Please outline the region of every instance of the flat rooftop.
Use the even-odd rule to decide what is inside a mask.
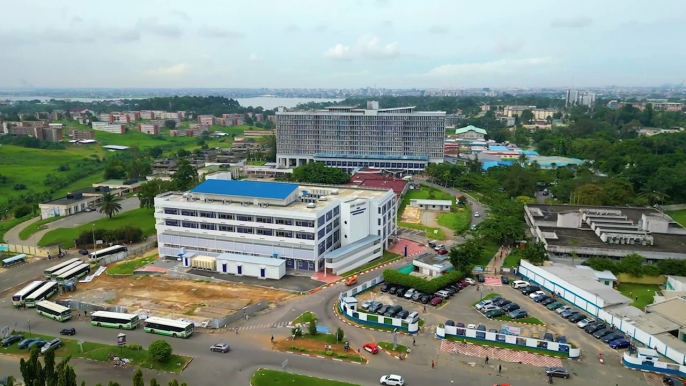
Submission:
[[[557,205],[535,204],[528,204],[526,208],[535,208],[541,211],[542,216],[535,215],[535,211],[531,211],[534,220],[549,221],[557,221],[557,217],[559,213],[575,212],[579,212],[580,209],[615,209],[621,211],[623,216],[625,216],[635,224],[640,220],[643,214],[650,215],[662,215],[662,213],[657,210],[652,208],[636,207],[616,207],[596,206],[574,205]]]
[[[81,196],[83,197],[75,198],[75,199],[63,197],[54,200],[41,203],[42,204],[67,205],[81,202],[91,200],[92,200],[96,197],[90,196]]]
[[[632,300],[609,286],[603,284],[598,281],[594,271],[587,269],[580,269],[575,267],[563,265],[554,265],[550,266],[543,266],[542,269],[553,274],[570,283],[591,293],[596,295],[605,301],[605,307],[620,304],[630,304]]]
[[[543,233],[555,233],[558,239],[546,238],[546,243],[550,245],[565,247],[592,248],[632,251],[641,254],[641,252],[655,252],[684,253],[686,250],[686,236],[677,234],[651,233],[655,244],[651,246],[631,244],[612,244],[603,242],[586,224],[581,228],[538,227]]]
[[[313,192],[318,191],[329,191],[337,190],[338,194],[327,194],[327,201],[317,201],[317,208],[308,208],[306,202],[295,201],[285,206],[273,205],[268,206],[268,211],[281,211],[311,213],[317,212],[321,207],[335,200],[348,201],[355,199],[373,199],[380,198],[392,189],[353,188],[346,186],[314,185],[305,185],[268,181],[236,180],[208,180],[191,191],[191,193],[202,193],[195,190],[211,181],[240,182],[244,186],[234,191],[246,194],[242,189],[248,189],[248,186],[256,188],[260,192],[266,192],[272,196],[286,197],[289,195],[283,196],[284,192],[293,190]],[[228,195],[228,190],[220,190],[221,183],[202,190],[209,190],[208,194],[226,195],[227,204],[215,201],[206,205],[219,205],[238,208],[243,207],[239,198],[234,199],[230,197],[241,197]],[[162,199],[173,202],[188,202],[183,192],[170,192],[158,196],[157,200]],[[259,197],[254,190],[251,197],[258,200],[266,197]],[[206,204],[200,201],[193,201],[199,207]],[[256,205],[252,205],[253,208],[260,208]],[[272,200],[279,198],[265,198]],[[228,200],[234,201],[228,204]]]

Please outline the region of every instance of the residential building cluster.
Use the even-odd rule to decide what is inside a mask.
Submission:
[[[568,89],[565,94],[565,107],[568,108],[581,105],[590,107],[594,106],[596,98],[596,93],[589,91],[583,91],[572,89]]]
[[[661,101],[634,102],[623,102],[616,100],[611,100],[607,105],[608,108],[613,109],[619,109],[629,105],[642,111],[645,110],[647,104],[651,104],[653,110],[660,111],[680,111],[684,110],[684,104],[682,103]]]

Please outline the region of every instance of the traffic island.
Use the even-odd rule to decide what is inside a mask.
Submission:
[[[273,342],[273,349],[283,352],[302,355],[324,359],[362,364],[366,364],[367,360],[354,349],[350,348],[346,350],[344,342],[339,342],[334,334],[317,334],[313,335],[307,334],[300,336],[292,336],[282,340]]]
[[[377,342],[378,346],[380,347],[383,352],[393,357],[400,360],[399,355],[402,355],[403,359],[407,359],[409,354],[408,353],[408,348],[405,346],[397,343],[395,351],[393,348],[393,343],[387,342]]]
[[[266,369],[258,369],[253,375],[250,382],[250,386],[269,386],[290,384],[295,385],[320,386],[360,386],[359,384],[355,384],[339,381],[315,377],[292,373],[287,371],[288,367],[282,371]]]
[[[417,335],[419,332],[419,327],[423,325],[423,320],[420,320],[417,324],[417,331],[413,333],[407,332],[408,324],[402,321],[399,326],[397,326],[390,324],[380,323],[379,320],[391,319],[393,318],[384,318],[383,316],[371,315],[367,315],[368,319],[366,322],[359,319],[355,319],[354,315],[360,313],[353,313],[353,316],[342,314],[339,309],[339,302],[337,302],[333,305],[332,309],[334,313],[340,321],[354,327],[374,331],[385,332],[389,332],[391,333],[396,332],[402,335]]]
[[[103,362],[112,362],[112,357],[124,358],[130,361],[129,365],[173,373],[181,373],[193,359],[192,357],[183,356],[174,354],[165,362],[158,362],[153,359],[149,351],[144,349],[141,345],[132,344],[121,346],[108,345],[92,342],[83,342],[81,346],[78,340],[68,339],[60,337],[64,345],[55,350],[55,357],[70,357],[79,358]],[[10,355],[26,358],[30,357],[30,349],[20,349],[17,342],[9,346],[0,349],[0,353]],[[27,338],[38,338],[48,342],[56,337],[32,333],[31,335],[25,332],[13,332],[13,334],[20,334]]]

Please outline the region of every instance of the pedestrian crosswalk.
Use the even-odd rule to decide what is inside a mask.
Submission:
[[[485,283],[483,283],[487,286],[498,287],[502,286],[502,283],[500,278],[498,277],[486,277],[485,279]]]
[[[286,322],[269,323],[244,326],[238,327],[238,331],[245,330],[255,330],[262,329],[281,328],[286,327],[290,323],[286,321]]]

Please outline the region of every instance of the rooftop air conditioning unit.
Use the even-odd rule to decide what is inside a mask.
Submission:
[[[316,204],[314,203],[309,203],[308,205],[307,203],[307,208],[315,208],[316,206]]]

